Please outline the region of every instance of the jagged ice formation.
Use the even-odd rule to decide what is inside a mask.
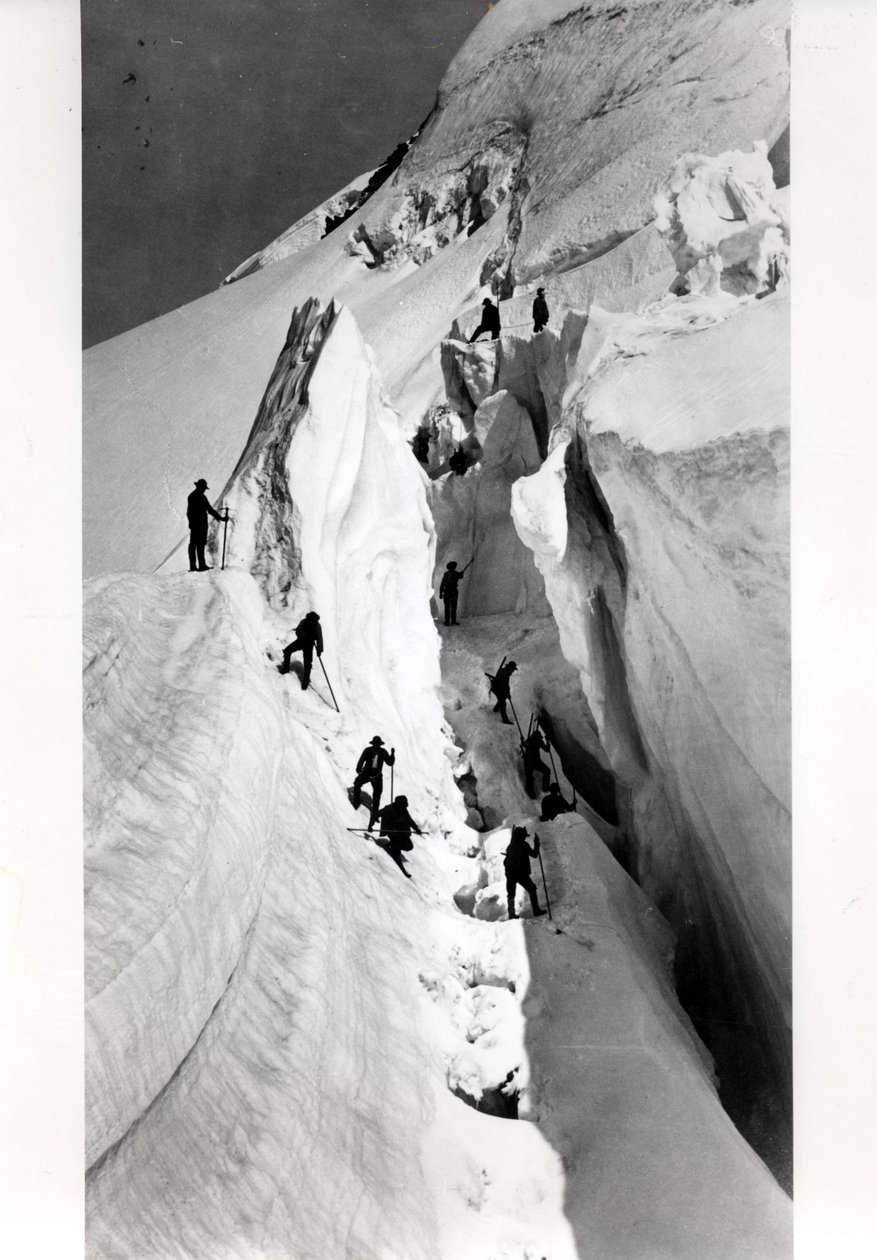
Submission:
[[[452,63],[434,112],[396,172],[337,230],[298,249],[325,221],[296,225],[235,284],[87,355],[86,412],[86,695],[89,1250],[94,1256],[574,1256],[761,1260],[789,1255],[789,1203],[762,1161],[786,1178],[789,1122],[789,888],[787,512],[787,198],[775,190],[785,125],[785,51],[758,33],[784,21],[777,4],[583,5],[502,0]],[[512,825],[535,815],[522,781],[517,733],[491,715],[484,676],[506,652],[516,658],[515,705],[550,732],[562,789],[578,811],[539,828],[555,923],[506,923],[502,857]],[[396,781],[426,833],[399,867],[361,835],[344,792],[360,749],[377,730],[398,751]],[[184,568],[179,503],[200,474],[230,513],[227,572],[190,576]],[[320,609],[338,714],[318,665],[309,692],[273,670],[294,625],[309,607]],[[437,585],[448,559],[469,560],[458,628],[436,633]],[[485,284],[502,296],[503,340],[468,346]],[[527,335],[535,280],[549,286],[550,330]],[[425,467],[415,462],[406,439],[422,427],[431,440]],[[446,464],[460,443],[471,466],[461,479]]]

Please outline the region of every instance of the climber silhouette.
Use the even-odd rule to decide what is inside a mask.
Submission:
[[[558,783],[551,783],[547,795],[543,796],[541,811],[541,820],[547,822],[552,821],[561,814],[574,811],[574,805],[563,798]]]
[[[539,906],[537,890],[530,874],[530,858],[539,855],[540,843],[538,835],[534,836],[535,844],[531,847],[527,842],[527,830],[520,825],[512,828],[511,840],[505,854],[504,863],[509,919],[516,919],[515,906],[516,887],[520,886],[525,889],[529,895],[534,918],[542,915],[546,912]]]
[[[468,562],[464,569],[457,572],[457,561],[451,561],[447,565],[440,584],[439,595],[444,605],[444,622],[446,626],[459,624],[457,620],[458,586],[461,580],[472,561]]]
[[[406,877],[411,878],[410,874],[405,867],[402,853],[409,851],[413,848],[411,833],[422,835],[422,831],[408,813],[408,801],[406,796],[400,795],[380,813],[380,836],[387,839],[386,849],[388,853]]]
[[[302,689],[307,689],[309,684],[313,660],[314,647],[319,658],[323,652],[323,639],[319,615],[314,611],[310,611],[296,627],[296,638],[283,649],[283,664],[277,670],[284,674],[289,672],[291,654],[296,651],[302,651],[304,668],[301,683]]]
[[[483,303],[483,309],[481,322],[468,340],[471,345],[482,333],[489,332],[494,340],[500,336],[500,311],[489,298],[484,298]]]
[[[546,791],[551,779],[551,773],[549,767],[541,760],[540,753],[548,748],[548,743],[537,725],[525,739],[523,745],[523,752],[525,785],[528,796],[534,800],[536,796],[534,778],[536,774],[542,772],[542,791]]]
[[[188,495],[187,504],[187,517],[189,525],[190,537],[188,548],[189,567],[190,571],[207,571],[212,567],[206,565],[204,551],[208,534],[208,514],[219,520],[224,519],[209,503],[204,492],[208,487],[207,481],[202,478],[195,482],[195,490]]]
[[[512,725],[507,713],[506,705],[510,698],[510,675],[517,670],[516,662],[512,661],[505,662],[505,659],[498,669],[495,675],[487,674],[490,684],[489,690],[497,699],[493,711],[499,712],[503,723]]]
[[[537,296],[533,302],[532,311],[534,323],[534,333],[539,333],[547,326],[549,318],[549,312],[546,300],[544,294],[544,288],[540,287],[537,291]]]
[[[423,464],[429,464],[429,433],[425,428],[421,427],[416,432],[412,440],[411,446],[416,459]]]
[[[456,476],[464,476],[468,468],[468,461],[461,445],[449,459],[449,468]]]
[[[382,770],[384,765],[393,766],[395,762],[395,750],[391,749],[389,753],[384,749],[381,737],[375,735],[361,754],[356,765],[356,776],[352,789],[352,801],[354,808],[359,808],[361,787],[367,782],[372,786],[372,801],[368,828],[369,832],[380,817],[380,803],[383,785]]]

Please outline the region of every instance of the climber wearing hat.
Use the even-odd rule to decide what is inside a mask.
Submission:
[[[544,288],[540,287],[537,291],[537,295],[533,303],[532,312],[534,323],[534,334],[540,332],[547,326],[549,318],[549,312],[544,294]]]
[[[411,874],[405,869],[402,853],[413,848],[411,833],[422,835],[422,831],[408,812],[408,798],[400,794],[380,813],[380,836],[386,838],[386,850],[408,879]]]
[[[395,751],[392,747],[389,754],[383,746],[384,741],[376,734],[361,754],[356,765],[356,776],[351,792],[351,797],[354,808],[359,808],[361,787],[367,782],[371,784],[372,792],[372,801],[368,830],[371,830],[378,819],[383,785],[382,770],[384,765],[393,766],[395,762]]]
[[[472,561],[470,560],[462,570],[457,571],[457,561],[451,561],[447,564],[445,572],[442,576],[439,591],[439,597],[443,600],[444,610],[444,624],[447,626],[459,624],[457,620],[458,588],[461,580]]]
[[[481,322],[469,339],[469,343],[474,342],[483,332],[489,332],[494,340],[500,336],[500,311],[489,298],[484,298],[483,303],[483,310]]]
[[[219,520],[223,519],[207,500],[204,491],[209,488],[205,479],[201,478],[195,482],[195,490],[189,494],[187,502],[187,516],[190,533],[188,552],[190,571],[207,571],[211,566],[206,566],[204,551],[208,534],[208,514]]]
[[[291,653],[302,650],[303,658],[303,672],[301,682],[302,689],[308,689],[313,660],[313,654],[315,647],[318,657],[323,655],[323,639],[319,615],[314,611],[309,611],[296,627],[296,638],[283,649],[283,664],[277,668],[280,673],[289,673]]]
[[[517,670],[516,661],[507,661],[504,657],[495,675],[485,674],[489,680],[489,690],[496,698],[496,703],[493,711],[499,713],[503,724],[512,724],[507,714],[506,705],[510,700],[510,682],[511,674]]]

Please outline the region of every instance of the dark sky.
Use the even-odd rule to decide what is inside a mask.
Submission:
[[[83,108],[83,341],[90,346],[213,290],[236,265],[362,171],[377,165],[429,112],[446,65],[489,7],[486,0],[167,0],[82,0]]]

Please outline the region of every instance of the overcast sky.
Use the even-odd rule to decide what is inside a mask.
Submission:
[[[378,164],[430,111],[446,65],[489,6],[486,0],[209,0],[82,0],[83,110],[83,339],[88,347],[215,289],[235,266],[356,175]]]

